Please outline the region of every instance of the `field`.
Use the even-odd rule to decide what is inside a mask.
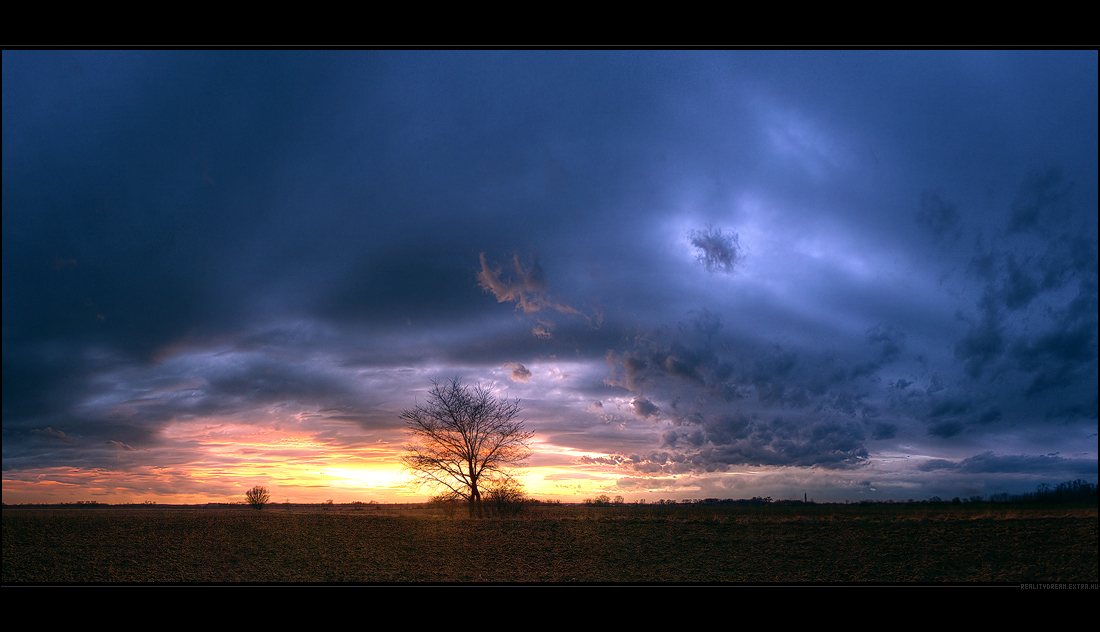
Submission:
[[[435,507],[378,505],[274,505],[257,512],[247,507],[86,506],[3,508],[3,583],[102,582],[566,582],[697,583],[739,582],[1012,583],[1053,582],[1096,583],[1098,579],[1098,521],[1096,508],[1008,508],[988,505],[940,507],[898,505],[782,507],[610,507],[538,505],[518,519],[450,519]]]

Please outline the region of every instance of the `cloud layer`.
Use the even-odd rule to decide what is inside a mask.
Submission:
[[[537,444],[527,483],[537,494],[572,499],[608,492],[637,498],[771,495],[892,498],[1031,491],[1037,483],[1095,477],[1097,424],[1097,55],[1089,52],[548,52],[8,51],[3,56],[3,410],[5,503],[38,499],[221,500],[267,480],[278,498],[408,498],[395,468],[405,439],[398,416],[437,380],[460,376],[521,399]]]

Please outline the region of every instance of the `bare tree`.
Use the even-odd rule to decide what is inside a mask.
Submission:
[[[256,510],[261,510],[265,504],[269,502],[270,497],[267,489],[261,486],[256,486],[246,492],[246,498],[248,503]]]
[[[401,461],[405,469],[413,475],[416,485],[434,490],[439,498],[461,499],[467,502],[471,516],[483,514],[482,491],[509,478],[508,469],[522,464],[530,454],[529,443],[533,433],[524,431],[523,420],[517,418],[520,412],[519,400],[509,401],[497,398],[490,389],[479,384],[471,386],[462,384],[458,377],[443,384],[434,382],[426,404],[407,409],[401,415],[412,438]]]

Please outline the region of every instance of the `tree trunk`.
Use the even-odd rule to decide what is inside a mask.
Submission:
[[[469,510],[471,518],[479,518],[483,517],[483,504],[480,492],[476,486],[474,486],[469,497]]]

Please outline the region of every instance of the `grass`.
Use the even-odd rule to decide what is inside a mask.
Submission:
[[[652,506],[634,507],[537,506],[520,519],[446,519],[441,509],[424,506],[269,506],[260,512],[244,507],[3,507],[3,583],[102,582],[623,582],[639,583],[796,582],[976,582],[980,583],[1097,582],[1097,508],[1035,508],[882,506],[738,507]]]

